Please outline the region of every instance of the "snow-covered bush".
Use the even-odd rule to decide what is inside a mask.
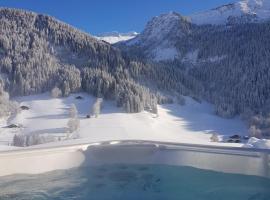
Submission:
[[[93,115],[97,118],[99,116],[101,109],[101,107],[103,100],[102,98],[97,98],[95,102],[92,107],[92,111],[91,109],[92,113],[92,115]]]
[[[78,113],[77,109],[75,104],[72,104],[69,110],[69,116],[72,118],[76,118]]]
[[[4,91],[3,86],[3,85],[0,81],[0,117],[3,117],[11,115],[15,115],[20,112],[20,107],[18,103],[14,101],[10,101],[8,93]]]
[[[270,149],[270,141],[265,139],[260,139],[253,137],[251,137],[248,141],[243,147],[250,148],[259,148],[266,149]]]
[[[62,96],[62,92],[58,87],[54,87],[51,91],[51,96],[54,98],[58,98]]]
[[[158,117],[159,116],[158,111],[158,106],[156,105],[152,107],[152,111],[151,112],[157,116],[154,117]]]
[[[22,135],[14,135],[13,140],[13,145],[19,147],[25,147],[26,145],[26,141],[24,136]]]
[[[67,124],[68,129],[67,129],[69,133],[72,133],[79,129],[80,125],[80,120],[76,118],[73,118],[69,119],[69,120]]]
[[[52,136],[47,135],[35,134],[15,134],[13,138],[13,145],[19,147],[24,147],[36,145],[41,144],[52,142],[56,141],[56,138]]]
[[[77,117],[78,112],[76,107],[75,104],[72,104],[69,110],[69,114],[70,118],[68,122],[67,123],[67,132],[70,133],[72,133],[79,129],[80,125],[80,121]],[[68,137],[70,137],[68,133],[67,138]]]
[[[211,142],[219,142],[219,139],[218,134],[215,133],[211,135],[213,136],[210,137]]]
[[[158,112],[158,108],[157,99],[158,98],[152,97],[150,108],[150,112],[154,114],[156,118],[157,117],[159,116]]]
[[[263,137],[262,134],[261,130],[256,128],[255,124],[254,126],[253,124],[249,129],[249,133],[250,137],[253,137],[261,139]]]
[[[267,115],[258,114],[258,115],[252,117],[249,122],[250,130],[250,132],[251,136],[260,138],[263,137],[269,137],[270,135],[270,118],[269,114]]]

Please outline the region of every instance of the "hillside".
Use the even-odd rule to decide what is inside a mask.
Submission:
[[[157,102],[163,101],[167,97],[163,97],[155,91],[151,91],[136,80],[138,68],[145,68],[143,63],[134,61],[124,57],[120,51],[106,42],[101,41],[89,35],[51,17],[21,10],[1,8],[0,13],[0,74],[1,79],[11,96],[29,95],[49,91],[55,87],[60,88],[64,96],[68,96],[72,92],[76,92],[82,90],[99,97],[116,100],[118,105],[126,108],[127,112],[139,112],[145,109],[151,110],[156,108]]]
[[[269,118],[270,109],[269,105],[270,99],[270,84],[269,80],[270,74],[269,62],[270,58],[270,46],[269,39],[270,21],[263,21],[259,23],[239,23],[228,25],[197,25],[192,23],[186,18],[177,13],[173,12],[155,17],[148,22],[143,32],[135,38],[129,41],[116,45],[132,57],[136,57],[157,63],[162,63],[172,70],[178,69],[183,71],[186,77],[191,77],[197,81],[196,88],[198,88],[198,83],[203,89],[195,93],[201,98],[215,104],[216,108],[216,113],[221,116],[230,118],[240,114],[243,119],[247,120],[249,125],[263,130],[258,130],[256,134],[270,136],[269,127],[270,127]],[[254,116],[253,120],[249,120]]]
[[[161,15],[153,18],[147,23],[145,28],[142,33],[133,39],[128,41],[124,43],[131,52],[135,54],[139,54],[139,57],[142,57],[154,60],[154,61],[171,60],[176,59],[180,57],[180,55],[176,46],[178,41],[182,39],[187,37],[190,33],[192,26],[186,18],[175,12],[169,12],[171,13]],[[120,45],[123,49],[123,43],[120,43]]]

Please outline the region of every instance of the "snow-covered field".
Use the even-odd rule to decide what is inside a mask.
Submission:
[[[186,98],[186,105],[182,106],[177,104],[165,105],[159,106],[159,116],[157,117],[150,113],[145,112],[134,114],[127,114],[121,108],[117,108],[114,102],[104,101],[101,112],[98,118],[93,118],[87,119],[86,115],[90,113],[92,105],[95,101],[95,98],[84,93],[70,95],[69,97],[55,99],[51,98],[49,94],[45,93],[46,94],[25,97],[21,97],[16,99],[21,105],[28,106],[31,110],[23,111],[14,118],[8,121],[2,119],[0,131],[0,150],[13,149],[7,144],[11,144],[15,134],[41,134],[53,136],[58,139],[57,144],[61,145],[72,141],[65,141],[67,123],[69,119],[68,111],[71,104],[75,104],[78,110],[80,122],[80,128],[77,132],[79,142],[96,142],[112,140],[144,140],[185,143],[214,145],[233,146],[240,147],[244,144],[218,143],[214,143],[209,140],[213,133],[218,133],[220,138],[237,134],[245,136],[249,133],[244,123],[239,119],[225,119],[217,117],[213,113],[213,107],[206,103],[199,103],[189,98]],[[2,128],[7,124],[19,124],[23,127],[12,129]],[[83,100],[77,100],[75,97],[79,95],[83,96]]]

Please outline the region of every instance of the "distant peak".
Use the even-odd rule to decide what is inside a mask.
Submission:
[[[129,36],[136,36],[140,33],[134,32],[136,31],[132,31],[125,33],[121,33],[117,31],[111,31],[113,32],[108,32],[96,35],[99,37],[114,37]]]
[[[192,23],[199,24],[225,24],[229,23],[232,18],[236,20],[237,22],[237,18],[239,18],[239,22],[243,21],[243,19],[249,19],[244,22],[251,22],[263,20],[266,20],[270,18],[270,1],[268,0],[243,0],[235,3],[228,4],[220,6],[216,8],[206,11],[194,14],[190,16]]]
[[[132,39],[140,34],[134,31],[129,32],[125,33],[122,33],[115,31],[112,32],[109,32],[101,34],[100,34],[96,37],[101,40],[105,41],[111,44],[114,44],[119,42],[126,41]]]
[[[183,16],[178,13],[174,11],[170,11],[169,13],[164,13],[157,16],[152,19],[170,18],[175,18],[176,19],[183,18]]]

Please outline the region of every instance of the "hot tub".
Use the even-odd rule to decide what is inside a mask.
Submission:
[[[32,197],[39,199],[90,199],[133,199],[180,199],[215,199],[270,199],[270,151],[240,148],[218,147],[198,145],[144,141],[110,141],[100,143],[71,145],[39,149],[31,149],[22,151],[4,152],[0,153],[0,199],[15,199],[21,196],[25,199]]]

